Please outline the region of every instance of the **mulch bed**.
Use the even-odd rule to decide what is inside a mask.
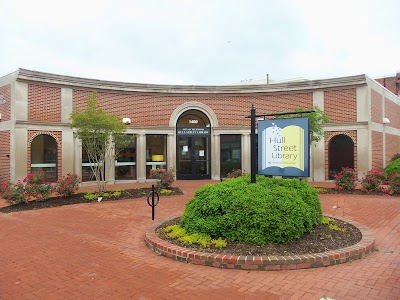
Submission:
[[[179,223],[180,217],[166,222],[157,228],[156,232],[160,238],[168,241],[173,244],[196,251],[219,254],[222,253],[236,255],[250,255],[257,256],[278,255],[282,256],[318,253],[342,248],[356,244],[361,240],[362,234],[358,228],[348,223],[332,218],[337,226],[344,231],[335,230],[331,230],[328,225],[321,224],[314,227],[311,233],[307,233],[297,240],[280,244],[269,244],[262,246],[251,245],[237,242],[228,241],[226,248],[219,249],[211,247],[207,248],[197,245],[185,245],[177,240],[173,240],[165,236],[165,234],[162,228]]]
[[[9,213],[28,210],[35,210],[45,208],[55,207],[59,206],[93,202],[98,200],[90,201],[84,198],[84,193],[79,193],[67,198],[61,197],[53,197],[48,200],[43,202],[39,202],[33,201],[27,204],[23,203],[16,204],[0,208],[0,213]],[[102,201],[109,201],[129,199],[136,198],[146,197],[151,190],[151,188],[139,188],[137,189],[133,189],[125,190],[121,191],[121,195],[117,197],[109,198],[103,197]],[[322,190],[318,191],[322,194],[341,194],[364,195],[370,195],[389,196],[400,197],[400,194],[393,195],[389,195],[382,193],[366,193],[359,190],[355,190],[351,191],[343,190],[340,191],[332,188],[319,188]],[[159,195],[162,196],[167,196],[182,195],[183,193],[180,189],[176,187],[171,187],[172,193],[167,195]]]
[[[70,205],[84,203],[97,202],[97,199],[90,201],[84,198],[85,193],[77,193],[68,198],[57,196],[59,197],[51,197],[48,201],[39,202],[33,201],[26,204],[22,203],[12,205],[0,208],[0,213],[9,213],[28,210],[34,210],[46,208],[55,207],[66,205]],[[103,197],[101,201],[111,201],[128,199],[137,198],[147,197],[152,188],[139,188],[137,189],[130,189],[121,191],[121,195],[117,197],[107,198]],[[160,195],[160,197],[178,195],[182,195],[183,193],[178,187],[173,187],[169,189],[173,192],[167,195]],[[112,191],[109,192],[112,193]]]
[[[340,194],[359,195],[368,195],[383,196],[387,196],[400,197],[400,194],[393,194],[393,195],[382,193],[384,192],[370,192],[372,193],[363,192],[363,191],[359,189],[351,190],[337,190],[333,188],[324,188],[318,187],[322,190],[319,191],[320,194]]]

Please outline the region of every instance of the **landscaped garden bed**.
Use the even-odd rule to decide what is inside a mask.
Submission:
[[[347,222],[335,218],[331,218],[332,222],[335,226],[328,224],[320,224],[313,227],[312,231],[293,241],[282,243],[271,243],[261,246],[232,241],[227,241],[226,247],[222,248],[218,248],[213,245],[206,247],[196,244],[186,244],[176,239],[170,238],[164,230],[167,226],[179,224],[181,218],[175,218],[165,222],[156,229],[157,235],[162,239],[179,246],[196,251],[204,251],[210,253],[215,253],[219,254],[228,253],[234,255],[254,255],[258,256],[269,255],[291,255],[317,253],[343,248],[357,244],[362,238],[362,234],[358,228]]]
[[[306,181],[291,179],[280,179],[257,176],[257,183],[250,183],[250,176],[240,176],[215,185],[207,185],[197,190],[193,198],[187,204],[182,217],[176,218],[151,226],[146,233],[146,242],[153,251],[171,258],[189,263],[225,268],[268,270],[306,268],[324,266],[341,263],[362,257],[374,249],[374,239],[366,228],[361,229],[345,220],[323,216],[317,190],[309,186]]]
[[[152,189],[151,187],[143,188],[97,192],[77,193],[81,182],[79,177],[75,174],[67,174],[55,183],[51,183],[45,182],[43,172],[29,173],[24,180],[13,183],[4,184],[0,186],[0,196],[8,202],[9,206],[0,208],[0,212],[4,213],[8,213],[29,210],[34,210],[59,206],[93,202],[110,201],[136,198],[147,197]],[[157,177],[157,186],[156,191],[163,196],[181,195],[183,192],[179,188],[170,186],[174,180],[172,171],[158,171],[161,175]]]
[[[375,250],[375,241],[373,236],[369,229],[364,226],[353,221],[345,220],[341,218],[335,218],[335,222],[340,221],[339,224],[345,228],[352,227],[351,231],[357,236],[361,236],[361,240],[353,244],[354,240],[346,247],[339,246],[333,250],[318,251],[318,250],[329,246],[330,242],[325,239],[321,239],[315,248],[310,247],[304,248],[305,252],[298,248],[301,246],[290,247],[291,243],[296,245],[297,241],[279,245],[251,246],[247,245],[239,251],[233,247],[224,248],[217,252],[210,249],[199,248],[186,245],[183,247],[167,240],[162,239],[157,232],[170,223],[174,223],[179,219],[175,218],[171,220],[163,220],[156,222],[146,229],[145,240],[148,247],[158,254],[181,262],[214,267],[219,268],[249,270],[272,271],[302,269],[324,267],[332,265],[340,264],[363,258]],[[323,232],[315,231],[317,237]],[[299,246],[303,241],[307,241],[309,237],[299,242]],[[295,253],[295,249],[299,249],[300,254]],[[336,239],[342,239],[342,237],[335,236]]]
[[[0,208],[0,213],[9,213],[28,210],[34,210],[46,208],[85,203],[98,202],[99,196],[96,195],[96,193],[78,193],[72,195],[68,197],[64,197],[60,196],[52,197],[45,201],[35,201],[35,200],[25,203],[19,203]],[[118,191],[112,191],[106,192],[101,195],[101,201],[111,201],[129,199],[147,197],[152,187],[146,188],[130,189]],[[182,195],[183,193],[178,187],[172,187],[167,190],[171,191],[162,195],[165,196]]]

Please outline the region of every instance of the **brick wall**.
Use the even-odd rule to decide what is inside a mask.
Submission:
[[[61,88],[56,87],[28,84],[28,120],[32,121],[61,122]]]
[[[336,136],[341,134],[349,136],[352,140],[354,144],[354,168],[357,173],[357,163],[358,159],[357,150],[357,131],[353,130],[355,131],[332,131],[326,132],[325,141],[325,179],[328,180],[329,178],[329,144],[332,138]]]
[[[2,116],[2,117],[0,121],[9,121],[11,118],[11,85],[6,85],[1,87],[0,88],[0,96],[7,102],[4,104],[0,104],[0,112]]]
[[[11,154],[10,153],[10,131],[0,131],[0,180],[0,184],[6,183],[10,181],[10,158],[6,156]]]
[[[381,124],[382,124],[383,115],[382,108],[382,95],[376,91],[372,89],[371,90],[371,121],[374,122]]]
[[[396,84],[398,81],[400,84],[400,73],[397,73],[396,76],[384,78],[375,79],[375,80],[394,94],[398,95],[399,94],[399,90],[397,89]]]
[[[389,100],[390,99],[385,98],[385,115],[384,117],[388,118],[390,120],[390,124],[387,124],[391,127],[395,127],[394,128],[400,129],[400,105],[395,104],[394,102]]]
[[[381,132],[371,131],[372,146],[371,151],[372,149],[372,168],[377,168],[381,169],[383,166],[382,146],[383,144],[383,133]]]
[[[356,88],[335,90],[324,91],[324,109],[328,116],[332,122],[356,122],[357,118],[356,107],[356,91]]]
[[[57,131],[46,131],[28,130],[28,143],[27,147],[28,151],[27,156],[27,174],[30,173],[31,169],[30,167],[31,163],[31,144],[33,139],[37,136],[43,134],[49,135],[53,137],[56,140],[58,149],[57,154],[57,175],[59,180],[62,176],[62,136],[61,132]]]
[[[386,164],[388,164],[392,158],[396,153],[400,153],[400,136],[398,136],[390,134],[386,134]]]
[[[258,113],[271,113],[276,112],[291,111],[298,107],[306,109],[312,108],[312,93],[283,94],[269,95],[254,95],[250,96],[244,95],[194,95],[188,94],[178,95],[160,94],[116,93],[98,92],[98,99],[101,107],[107,111],[120,117],[129,117],[132,121],[132,126],[168,126],[170,117],[176,107],[187,102],[193,101],[200,102],[209,106],[217,115],[220,126],[250,126],[250,120],[245,118],[250,114],[251,104],[254,103]],[[90,92],[81,90],[74,90],[73,95],[73,104],[74,108],[82,109],[85,107],[86,99]]]

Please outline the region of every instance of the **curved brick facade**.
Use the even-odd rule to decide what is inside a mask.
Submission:
[[[86,97],[92,92],[96,92],[100,105],[104,110],[121,118],[130,118],[131,122],[127,127],[127,133],[137,136],[135,155],[135,169],[137,181],[146,181],[149,165],[149,154],[146,148],[146,139],[148,135],[164,135],[166,140],[165,153],[165,166],[177,169],[179,151],[177,127],[171,120],[177,118],[175,109],[182,107],[203,112],[218,125],[210,129],[208,140],[210,163],[207,167],[208,176],[215,180],[223,176],[220,169],[222,160],[227,158],[221,154],[221,136],[226,135],[234,135],[239,138],[240,155],[234,154],[242,169],[250,171],[250,119],[246,118],[250,113],[251,104],[256,108],[258,114],[292,111],[297,108],[310,109],[316,105],[328,114],[331,122],[323,125],[326,135],[324,140],[311,147],[311,167],[310,180],[319,181],[328,180],[329,168],[329,142],[332,137],[339,134],[349,135],[354,142],[354,167],[360,176],[373,167],[383,167],[394,154],[400,152],[400,99],[379,83],[363,75],[322,80],[253,85],[205,86],[155,85],[104,81],[58,75],[21,69],[0,79],[0,99],[6,99],[0,106],[0,132],[3,142],[0,149],[0,165],[10,170],[2,170],[0,174],[0,182],[22,180],[30,169],[30,142],[32,137],[39,132],[55,136],[58,143],[58,177],[70,172],[82,175],[82,158],[80,142],[74,138],[73,130],[68,125],[70,115],[73,109],[84,109]],[[107,177],[109,182],[115,181],[115,171],[109,171]],[[383,125],[383,118],[390,119],[390,123]],[[111,162],[110,170],[115,169]]]
[[[158,95],[151,95],[140,93],[120,93],[98,92],[97,95],[101,107],[109,112],[121,117],[129,115],[132,121],[131,126],[168,126],[169,119],[175,108],[185,103],[194,101],[202,103],[211,108],[218,117],[220,126],[250,126],[250,121],[246,117],[249,113],[249,109],[252,103],[261,111],[271,113],[287,111],[291,111],[298,107],[310,110],[313,106],[312,99],[312,93],[298,93],[294,94],[282,93],[273,95],[263,94],[257,94],[251,97],[244,95],[239,95],[221,94],[217,95],[211,94],[200,95],[184,94],[172,95],[166,94]],[[81,109],[85,108],[85,101],[87,97],[92,91],[73,90],[73,104],[74,108]]]

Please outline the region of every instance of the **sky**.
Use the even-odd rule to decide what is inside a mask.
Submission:
[[[66,1],[42,0],[0,0],[0,77],[20,68],[76,77],[138,83],[197,85],[221,85],[261,79],[283,80],[296,78],[319,79],[365,74],[373,78],[395,75],[400,69],[400,33],[399,28],[400,0],[338,0],[334,1],[294,0],[230,0],[133,0],[129,1],[117,0],[70,0]]]

